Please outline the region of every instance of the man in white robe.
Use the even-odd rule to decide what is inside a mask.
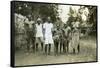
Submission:
[[[44,36],[45,37],[45,42],[44,43],[45,43],[45,52],[46,54],[50,54],[51,46],[53,44],[53,38],[52,38],[52,28],[53,28],[53,24],[51,23],[50,18],[48,17],[48,21],[47,21],[44,23],[43,28],[44,28],[44,33],[46,34]],[[47,50],[49,50],[47,51]],[[48,52],[48,53],[47,53]]]

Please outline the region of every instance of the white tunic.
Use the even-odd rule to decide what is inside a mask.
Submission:
[[[36,37],[43,37],[43,31],[42,24],[39,24],[41,25],[36,24]]]
[[[52,32],[53,24],[51,23],[45,22],[43,26],[43,27],[45,30],[45,44],[53,44]]]

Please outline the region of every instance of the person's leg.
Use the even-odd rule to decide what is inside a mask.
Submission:
[[[73,48],[73,54],[75,54],[75,48]]]
[[[62,43],[63,43],[61,39],[60,44],[60,54],[62,50],[62,45],[63,47]]]
[[[41,49],[43,52],[43,42],[41,42]]]
[[[78,45],[77,49],[79,54],[80,51],[80,44],[78,44]]]
[[[30,39],[28,37],[27,42],[27,50],[29,53],[30,45]]]
[[[47,56],[47,48],[48,44],[45,44],[45,53]]]
[[[63,43],[63,53],[65,53],[65,48]]]
[[[67,40],[67,52],[69,52],[69,40]]]
[[[58,51],[59,41],[57,38],[55,42],[56,42],[56,55],[58,55]]]
[[[54,55],[56,55],[56,41],[54,39]]]
[[[38,43],[36,43],[36,51],[38,51]]]
[[[57,41],[57,54],[58,56],[58,51],[59,41]]]
[[[29,44],[27,44],[27,50],[29,53]]]
[[[58,41],[56,39],[54,42],[55,46],[54,44],[55,52],[54,52],[56,56],[58,53]]]
[[[35,52],[35,45],[36,47],[35,42],[35,37],[33,37],[32,42],[32,47],[34,54]]]
[[[64,42],[63,45],[63,53],[66,53],[66,42]]]
[[[36,51],[38,51],[39,41],[40,41],[38,36],[36,39]]]
[[[48,37],[48,45],[49,43],[48,47],[49,45],[48,53],[50,56],[51,50],[51,46],[54,42],[52,36],[52,35]]]
[[[50,55],[51,49],[51,44],[47,45],[49,46],[48,53],[48,55]]]
[[[44,43],[43,45],[44,40],[43,42],[43,37],[40,38],[41,45],[41,49],[43,52],[43,47]]]

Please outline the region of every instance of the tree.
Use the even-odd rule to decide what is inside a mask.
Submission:
[[[54,22],[55,22],[58,16],[58,10],[57,12],[58,8],[58,5],[54,4],[49,4],[35,3],[31,3],[23,2],[25,3],[21,2],[16,2],[15,5],[15,13],[17,13],[21,14],[30,18],[31,16],[32,18],[32,19],[36,21],[37,18],[39,17],[44,18],[49,16],[50,18],[51,16],[51,20]]]
[[[70,25],[68,26],[72,27],[72,22],[75,21],[76,17],[74,16],[75,12],[72,8],[73,7],[68,8],[70,9],[68,14],[69,16],[67,23],[66,21],[67,25]]]

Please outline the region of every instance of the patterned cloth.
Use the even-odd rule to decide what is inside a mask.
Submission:
[[[72,32],[72,36],[71,45],[72,48],[77,48],[77,47],[79,43],[79,32],[77,28],[75,31],[75,28]]]

